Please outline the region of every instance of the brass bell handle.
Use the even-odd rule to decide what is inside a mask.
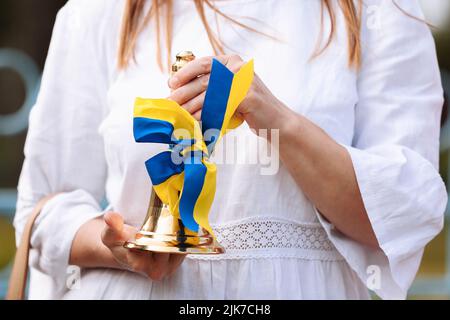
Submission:
[[[181,51],[183,52],[179,52],[176,56],[176,60],[174,64],[172,65],[171,70],[171,75],[175,74],[177,72],[186,65],[186,64],[195,59],[195,55],[190,51]]]

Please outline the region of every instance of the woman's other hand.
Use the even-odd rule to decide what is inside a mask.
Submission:
[[[121,215],[117,213],[110,212],[101,217],[91,220],[82,225],[76,234],[72,244],[69,263],[75,265],[86,268],[108,268],[123,269],[142,274],[156,281],[161,280],[173,274],[181,264],[184,259],[185,255],[181,254],[172,254],[132,251],[123,247],[126,240],[133,239],[137,231],[134,227],[125,224]]]
[[[174,75],[169,80],[168,84],[172,91],[169,98],[175,101],[192,114],[197,120],[201,120],[201,111],[205,97],[205,93],[208,86],[212,63],[213,58],[217,59],[235,74],[246,63],[237,55],[223,55],[214,57],[204,57],[196,59],[190,62]],[[237,110],[237,114],[243,118],[248,123],[250,127],[257,130],[264,129],[279,129],[281,124],[289,117],[291,111],[272,94],[259,77],[255,75],[253,82],[244,101],[240,104]]]
[[[185,255],[181,254],[175,254],[133,251],[123,247],[125,241],[134,238],[137,231],[134,227],[124,224],[123,218],[117,213],[110,212],[104,215],[104,220],[106,224],[103,230],[101,237],[103,243],[111,252],[113,256],[122,268],[147,276],[153,280],[161,280],[173,274],[184,260]]]

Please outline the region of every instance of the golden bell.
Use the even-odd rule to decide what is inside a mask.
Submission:
[[[197,233],[187,229],[183,224],[180,217],[175,215],[170,211],[168,206],[162,203],[153,188],[152,189],[146,218],[139,232],[136,234],[134,239],[126,242],[123,246],[128,249],[155,252],[187,254],[220,254],[225,252],[224,248],[220,246],[214,237],[206,230],[200,227]],[[172,74],[174,74],[190,61],[196,59],[191,51],[184,51],[177,54],[176,61],[172,66]]]

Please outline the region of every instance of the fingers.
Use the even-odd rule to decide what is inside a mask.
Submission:
[[[184,260],[186,256],[185,254],[172,254],[171,256],[170,254],[169,264],[169,268],[167,272],[167,275],[170,276],[177,270]]]
[[[185,258],[185,254],[170,254],[166,253],[146,252],[136,252],[130,251],[129,260],[130,270],[142,274],[154,281],[160,281],[172,275],[179,267]]]
[[[160,281],[171,275],[180,265],[184,259],[184,255],[178,255],[165,253],[131,252],[130,257],[129,256],[130,262],[131,270],[138,273],[142,274],[154,281]],[[174,257],[179,256],[181,257]]]
[[[105,214],[104,219],[106,226],[103,230],[101,238],[103,243],[108,247],[112,247],[122,245],[125,240],[123,232],[124,225],[123,218],[117,213],[109,212]]]
[[[160,267],[166,267],[169,261],[170,255],[169,253],[154,253],[152,256],[152,260],[154,264]]]
[[[147,274],[149,278],[156,281],[160,281],[164,279],[167,275],[167,273],[169,269],[169,262],[170,254],[166,253],[153,253],[152,256],[152,262]]]
[[[193,115],[194,119],[197,119],[195,120],[199,121],[201,120],[201,116],[202,110],[200,110],[196,111]]]
[[[203,92],[199,95],[198,95],[192,99],[183,104],[182,107],[188,111],[189,113],[194,114],[202,108],[205,98],[206,92]]]
[[[122,217],[120,214],[113,212],[107,212],[104,216],[105,223],[112,229],[119,232],[123,229],[124,222]]]
[[[125,240],[128,240],[133,239],[138,231],[138,230],[136,227],[128,225],[125,224],[122,231],[122,234]]]
[[[174,75],[170,78],[168,83],[170,88],[174,90],[186,84],[199,76],[210,73],[211,68],[211,64],[213,57],[209,56],[210,57],[204,57],[196,59],[191,61]]]
[[[172,92],[169,99],[173,100],[179,104],[182,105],[193,99],[207,90],[208,85],[209,81],[209,75],[204,75],[196,78],[185,85],[180,87]]]
[[[153,253],[152,257],[153,261],[147,274],[149,278],[155,281],[160,281],[172,275],[179,267],[184,260],[185,256],[184,254],[177,254],[157,253]]]
[[[204,57],[196,59],[190,62],[179,71],[175,75],[170,78],[168,83],[170,88],[174,90],[184,85],[185,85],[199,76],[209,74],[211,70],[212,60],[216,59],[229,68],[233,72],[237,72],[242,66],[244,62],[238,55],[220,55],[222,56],[211,57],[213,56]]]
[[[224,56],[210,57],[204,57],[191,61],[171,78],[170,78],[168,83],[172,91],[170,98],[176,102],[193,115],[196,120],[201,120],[201,111],[205,98],[206,91],[209,83],[209,74],[211,70],[212,60],[213,58],[218,60],[229,68],[233,72],[237,72],[243,66],[244,62],[238,55],[222,55]]]
[[[151,269],[153,264],[152,261],[152,257],[153,253],[151,252],[142,252],[140,251],[128,250],[127,255],[127,260],[128,270],[134,272],[141,274],[145,276],[149,276],[148,274]]]

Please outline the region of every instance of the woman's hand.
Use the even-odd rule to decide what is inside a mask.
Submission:
[[[134,227],[124,224],[123,218],[119,214],[110,212],[105,214],[104,218],[99,218],[91,220],[84,224],[78,231],[72,244],[70,256],[70,264],[88,268],[96,268],[100,267],[122,269],[142,274],[156,281],[161,280],[173,274],[184,260],[185,255],[179,254],[154,253],[146,252],[137,252],[124,248],[123,245],[126,241],[133,238],[137,231]]]
[[[173,76],[169,80],[168,85],[173,90],[169,98],[175,101],[192,114],[199,121],[203,104],[211,70],[212,60],[214,58],[218,60],[229,68],[232,72],[236,73],[245,63],[238,55],[224,55],[215,57],[204,57],[191,61]],[[274,96],[257,75],[255,75],[254,80],[245,99],[238,107],[237,112],[249,125],[253,129],[278,129],[290,115],[291,111],[285,106]]]
[[[133,238],[137,231],[135,228],[124,224],[123,219],[119,214],[110,212],[106,214],[104,218],[106,225],[103,230],[101,238],[104,245],[108,247],[116,261],[125,269],[147,276],[153,280],[161,280],[173,274],[184,260],[185,254],[176,254],[145,252],[132,251],[123,247],[125,241]]]

